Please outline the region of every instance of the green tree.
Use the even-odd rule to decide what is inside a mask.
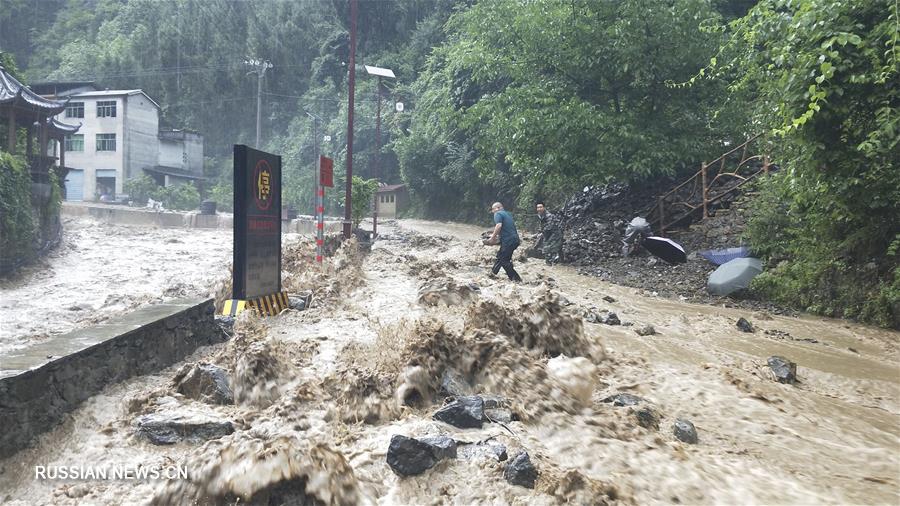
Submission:
[[[367,213],[371,211],[374,196],[378,188],[378,184],[376,180],[372,179],[364,179],[358,176],[353,176],[352,183],[351,215],[354,227],[357,229]]]
[[[740,68],[742,77],[731,85],[755,96],[754,123],[768,126],[785,172],[766,189],[767,198],[758,200],[757,218],[750,228],[751,243],[769,259],[770,270],[757,279],[756,288],[778,300],[821,314],[852,317],[900,327],[900,170],[900,135],[898,71],[900,67],[900,23],[896,1],[844,2],[829,0],[763,0],[743,18],[730,24],[731,42],[723,47],[720,57],[704,69],[708,76],[727,75]]]

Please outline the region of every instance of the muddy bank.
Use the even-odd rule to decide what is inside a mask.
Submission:
[[[486,277],[495,249],[480,246],[478,228],[403,220],[364,256],[350,247],[334,256],[324,275],[297,261],[290,278],[319,295],[312,309],[261,319],[244,316],[235,323],[232,341],[203,350],[171,369],[112,387],[80,408],[64,426],[44,438],[39,446],[0,463],[1,499],[16,504],[162,504],[204,502],[367,504],[723,504],[896,503],[900,406],[897,334],[832,320],[791,317],[687,303],[653,296],[578,274],[573,268],[528,262],[519,266],[525,283],[513,284]],[[186,466],[192,479],[129,482],[32,480],[33,465],[70,465],[74,463],[177,464]],[[387,463],[392,438],[399,435],[419,439],[444,436],[457,444],[456,458],[443,455],[419,475],[401,476]],[[435,418],[461,395],[481,397],[481,408],[501,410],[483,417],[471,416],[466,429]],[[203,396],[182,382],[216,367],[222,370],[233,396]],[[537,471],[533,489],[509,482],[506,469],[525,450]],[[797,363],[797,384],[781,384],[768,374],[766,358],[781,355]],[[167,445],[155,444],[144,434],[162,420],[194,434]],[[697,443],[681,440],[674,430],[679,419],[693,423]],[[621,325],[590,323],[584,313],[616,312]],[[741,332],[735,325],[740,316],[752,322],[753,332]],[[455,387],[443,380],[451,371],[459,377]],[[655,333],[641,336],[634,330],[649,325]]]

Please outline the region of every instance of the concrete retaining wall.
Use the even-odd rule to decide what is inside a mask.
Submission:
[[[66,216],[92,217],[105,223],[126,225],[159,227],[168,228],[184,228],[233,229],[233,216],[221,214],[213,215],[202,215],[197,213],[163,212],[113,205],[94,203],[80,203],[64,202],[62,212]],[[282,233],[315,234],[315,221],[308,217],[282,222]],[[341,221],[325,221],[325,233],[337,233],[341,231]]]
[[[64,334],[0,356],[0,458],[7,457],[28,446],[34,437],[53,428],[65,414],[75,409],[81,402],[98,393],[105,387],[133,376],[155,372],[180,360],[200,346],[224,341],[225,336],[214,322],[213,299],[161,304],[145,308],[93,327]]]

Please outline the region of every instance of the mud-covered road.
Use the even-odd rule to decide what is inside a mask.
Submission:
[[[310,245],[286,241],[285,284],[290,290],[314,290],[317,303],[308,311],[288,311],[271,318],[240,317],[230,342],[196,351],[185,363],[105,389],[30,449],[0,463],[0,501],[15,504],[325,503],[361,504],[898,504],[900,497],[900,371],[896,333],[823,318],[793,318],[661,299],[577,274],[573,269],[530,262],[518,264],[524,284],[486,277],[495,250],[481,245],[476,227],[404,220],[398,226],[382,228],[383,237],[366,256],[346,246],[319,272],[304,255]],[[107,285],[97,282],[84,316],[102,314],[107,292],[149,276],[144,293],[151,300],[179,281],[203,294],[226,272],[231,239],[220,232],[111,228],[132,255],[120,255],[108,272],[121,272]],[[499,395],[517,420],[462,430],[431,418],[443,401],[439,378],[450,369],[462,374],[476,394]],[[458,458],[442,460],[419,476],[399,478],[385,462],[392,435],[415,437],[449,435],[461,445]],[[190,480],[35,480],[34,466],[161,466],[183,464]],[[233,433],[204,442],[153,445],[135,429],[144,416],[171,416],[231,423]],[[227,372],[235,403],[210,405],[179,393],[174,377],[193,362],[213,363]],[[502,443],[510,458],[525,449],[540,473],[533,489],[508,484],[503,472],[509,461],[463,450]],[[21,333],[52,332],[80,323],[69,312],[58,311],[47,316],[33,313],[18,317],[21,326],[0,336],[0,341],[15,341]],[[85,241],[47,261],[54,273],[105,255],[95,241]],[[2,294],[49,291],[70,305],[75,287],[37,276],[25,286],[4,286]],[[173,248],[191,252],[194,268],[158,275],[147,259],[167,257]],[[798,363],[798,384],[776,383],[765,361],[774,354]],[[698,432],[698,444],[681,443],[672,433],[675,418],[690,420]],[[625,325],[586,323],[581,315],[613,310]],[[603,400],[622,392],[642,398],[637,406],[617,406]],[[743,316],[756,330],[743,334],[734,324]],[[639,423],[638,411],[651,412],[655,423]],[[635,330],[651,325],[656,334],[641,336]]]

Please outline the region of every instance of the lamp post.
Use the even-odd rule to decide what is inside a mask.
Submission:
[[[345,216],[343,224],[343,234],[345,239],[350,239],[352,232],[352,176],[354,95],[355,91],[355,64],[357,25],[358,0],[350,0],[350,20],[349,63],[348,68],[349,72],[348,81],[348,119],[346,171],[345,204]]]
[[[258,78],[257,97],[256,139],[255,147],[259,150],[261,135],[261,104],[262,84],[264,76],[267,70],[274,66],[267,60],[253,59],[246,59],[244,63],[254,68],[248,74],[253,73],[257,74]]]
[[[376,93],[376,127],[375,131],[376,141],[376,147],[373,171],[374,178],[378,181],[380,169],[380,154],[381,140],[380,136],[381,114],[381,91],[382,77],[395,78],[394,72],[390,69],[365,65],[365,69],[368,74],[377,76]],[[377,236],[378,194],[376,189],[373,205],[373,239]]]

